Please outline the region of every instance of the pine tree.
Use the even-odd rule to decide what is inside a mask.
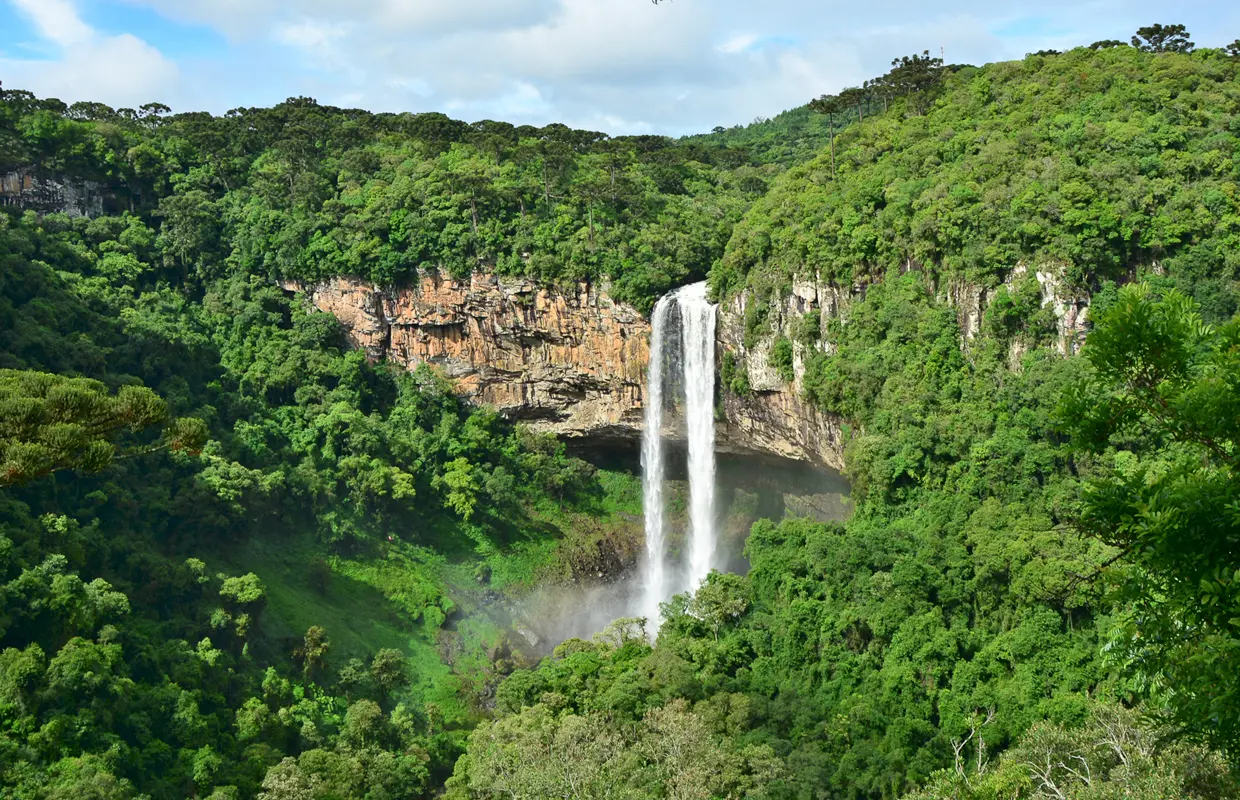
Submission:
[[[1189,34],[1184,25],[1180,24],[1166,25],[1157,24],[1140,28],[1132,38],[1131,42],[1133,46],[1145,52],[1166,52],[1187,53],[1192,51],[1195,45],[1189,38]]]
[[[0,370],[0,486],[16,484],[62,469],[102,470],[120,453],[127,456],[167,447],[192,451],[200,449],[206,438],[205,424],[193,418],[169,421],[166,404],[148,387],[124,386],[114,395],[99,381],[31,371]],[[153,445],[120,450],[113,440],[125,433],[136,433],[160,423],[169,423],[161,439]]]

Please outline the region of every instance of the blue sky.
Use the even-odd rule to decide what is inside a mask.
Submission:
[[[537,125],[555,121],[614,133],[685,133],[752,121],[884,72],[892,57],[926,49],[944,52],[949,62],[986,63],[1045,48],[1064,48],[1105,38],[1127,39],[1138,26],[1155,22],[1184,22],[1199,46],[1219,46],[1240,37],[1240,4],[1211,0],[1174,4],[1141,0],[1041,0],[1037,3],[971,0],[846,2],[802,0],[671,0],[655,6],[647,0],[0,0],[0,82],[64,100],[98,100],[121,108],[158,100],[178,110],[225,111],[239,106],[270,105],[290,96],[313,96],[321,102],[384,111],[440,111],[471,121],[487,117]]]

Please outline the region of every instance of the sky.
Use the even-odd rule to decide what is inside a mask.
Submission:
[[[325,104],[381,111],[439,111],[466,121],[493,119],[539,125],[555,122],[615,134],[653,133],[679,135],[750,122],[886,72],[893,57],[928,50],[952,63],[984,64],[1043,49],[1062,49],[1103,39],[1128,39],[1136,28],[1155,22],[1186,24],[1198,46],[1221,46],[1240,37],[1240,4],[1230,0],[1187,0],[1177,3],[1136,0],[937,0],[646,0],[0,0],[0,83],[70,102],[89,99],[121,108],[159,101],[178,111],[207,110],[218,114],[237,107],[273,105],[288,97],[310,96]]]

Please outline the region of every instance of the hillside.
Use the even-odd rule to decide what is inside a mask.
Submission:
[[[1196,501],[1172,490],[1179,472],[1154,480],[1180,457],[1216,465],[1192,481],[1224,481],[1216,502],[1235,495],[1231,471],[1185,439],[1207,422],[1177,400],[1188,377],[1231,367],[1164,367],[1160,349],[1200,328],[1175,290],[1195,299],[1206,319],[1226,322],[1236,310],[1238,60],[1217,50],[1183,54],[1108,46],[954,71],[927,97],[904,99],[837,136],[834,149],[780,177],[739,223],[710,278],[717,295],[744,314],[745,342],[723,356],[723,391],[744,394],[792,384],[820,408],[852,423],[846,460],[856,511],[842,527],[792,520],[757,523],[746,546],[752,572],[742,581],[725,577],[670,605],[656,646],[573,643],[536,671],[514,675],[499,689],[511,712],[475,735],[455,779],[477,793],[520,787],[534,772],[499,773],[503,759],[538,759],[537,735],[565,735],[576,724],[614,732],[625,744],[588,759],[603,780],[622,780],[625,754],[668,724],[656,710],[672,697],[691,701],[685,736],[716,751],[702,796],[893,797],[928,781],[927,797],[1230,796],[1236,791],[1216,757],[1153,747],[1138,766],[1124,747],[1100,756],[1107,736],[1156,737],[1177,730],[1234,749],[1235,642],[1232,528],[1197,534],[1181,555],[1173,555],[1187,532],[1157,521]],[[1111,338],[1076,358],[1079,330],[1054,314],[1066,297],[1085,305]],[[1231,341],[1228,328],[1195,339],[1200,358]],[[1117,290],[1138,278],[1169,299],[1164,304]],[[1124,706],[1142,703],[1170,728],[1145,727]],[[1170,404],[1155,414],[1137,369],[1145,363],[1155,377],[1148,390]],[[1055,763],[1096,770],[1089,786]],[[1206,619],[1200,610],[1212,591],[1220,606]]]

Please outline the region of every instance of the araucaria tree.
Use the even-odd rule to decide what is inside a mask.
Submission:
[[[1189,38],[1189,34],[1184,25],[1180,24],[1165,25],[1157,24],[1139,28],[1131,40],[1132,46],[1146,52],[1166,52],[1187,53],[1192,51],[1195,45]]]

